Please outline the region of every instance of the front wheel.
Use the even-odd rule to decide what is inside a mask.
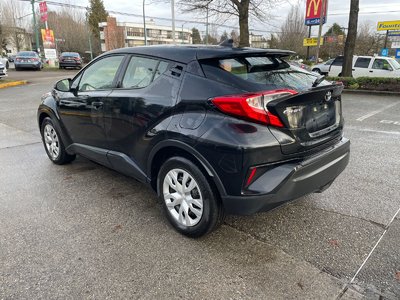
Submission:
[[[71,155],[66,152],[65,147],[61,139],[60,135],[57,131],[51,118],[47,117],[44,120],[41,126],[41,130],[42,140],[47,154],[49,158],[53,163],[61,165],[68,163],[74,160],[76,156],[75,155]]]
[[[168,221],[180,233],[193,238],[199,237],[210,232],[222,223],[224,215],[223,208],[217,192],[209,182],[200,169],[194,163],[187,159],[182,157],[172,157],[163,164],[159,172],[158,179],[158,189]]]
[[[321,70],[317,68],[318,69],[312,69],[313,72],[321,74]]]

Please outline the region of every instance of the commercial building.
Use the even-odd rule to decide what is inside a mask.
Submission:
[[[141,46],[145,45],[145,40],[143,23],[117,22],[115,17],[108,17],[106,22],[99,23],[101,46],[102,51],[108,51],[116,48]],[[172,31],[172,27],[166,26],[156,25],[154,21],[150,20],[151,21],[146,21],[147,45],[169,44],[173,44]],[[184,29],[181,27],[176,27],[175,32],[175,44],[192,44],[192,31],[189,29]]]

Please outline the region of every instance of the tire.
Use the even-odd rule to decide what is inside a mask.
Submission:
[[[182,157],[172,157],[165,162],[160,169],[157,181],[158,190],[166,216],[171,225],[180,233],[189,237],[194,238],[200,237],[210,232],[220,225],[224,218],[224,213],[222,204],[217,191],[213,187],[199,168],[194,163],[187,159]],[[182,184],[186,186],[187,191],[183,191]],[[174,195],[179,198],[170,197]],[[176,201],[176,205],[172,204]]]
[[[41,127],[41,131],[42,141],[47,154],[50,160],[54,163],[59,165],[66,164],[72,161],[76,158],[76,154],[70,155],[65,151],[65,147],[62,141],[59,133],[51,118],[48,117],[43,120]]]
[[[317,73],[321,74],[321,70],[317,68],[316,69],[312,69],[312,71]]]
[[[6,69],[9,69],[9,62],[7,62],[6,65]]]

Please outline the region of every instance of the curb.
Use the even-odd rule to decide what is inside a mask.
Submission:
[[[23,85],[27,84],[29,82],[26,80],[22,80],[20,81],[16,81],[5,83],[0,83],[0,89],[5,88],[16,86]]]
[[[385,91],[367,90],[359,90],[349,89],[345,89],[344,88],[343,93],[356,94],[366,94],[379,95],[384,96],[382,95],[391,96],[400,96],[400,92]]]

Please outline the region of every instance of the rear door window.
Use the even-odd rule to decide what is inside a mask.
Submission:
[[[167,69],[168,63],[164,62],[154,59],[142,57],[137,57],[133,56],[130,61],[125,73],[122,83],[122,88],[142,88],[146,87],[151,84],[152,81],[163,73]]]
[[[354,66],[356,68],[368,68],[371,60],[371,58],[369,58],[359,57],[359,59],[358,57]]]

